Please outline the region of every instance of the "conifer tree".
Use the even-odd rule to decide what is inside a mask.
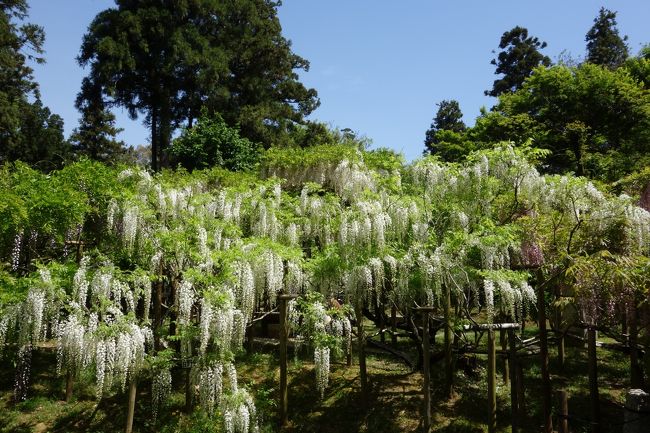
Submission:
[[[502,74],[502,77],[494,81],[492,90],[485,90],[485,95],[496,97],[506,92],[513,92],[521,88],[525,79],[529,77],[534,69],[540,65],[548,66],[552,63],[548,57],[540,53],[540,50],[547,46],[546,42],[540,42],[537,37],[528,36],[528,29],[517,26],[503,34],[500,41],[499,48],[503,50],[498,55],[497,59],[494,59],[490,62],[497,67],[494,74]]]
[[[602,7],[599,12],[599,14],[594,20],[594,24],[586,34],[587,50],[587,62],[604,66],[614,69],[622,65],[628,57],[627,36],[621,37],[616,26],[616,12],[611,11]]]

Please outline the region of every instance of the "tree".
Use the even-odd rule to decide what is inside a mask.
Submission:
[[[67,154],[67,144],[63,138],[63,120],[57,115],[52,114],[47,107],[43,107],[38,89],[38,84],[33,79],[33,71],[27,64],[27,59],[43,64],[42,49],[45,35],[42,28],[34,24],[25,23],[28,7],[25,0],[0,0],[0,162],[20,159],[32,165],[36,164],[43,169],[52,169],[60,165]],[[30,97],[36,101],[29,103]]]
[[[558,173],[570,171],[583,175],[608,180],[615,180],[635,169],[643,167],[648,161],[647,154],[650,149],[650,97],[643,84],[634,79],[624,67],[615,70],[585,62],[578,67],[555,66],[551,68],[538,68],[518,92],[501,95],[494,111],[479,118],[470,134],[476,141],[487,142],[499,139],[520,142],[527,138],[534,138],[535,145],[552,151],[547,161],[546,170]]]
[[[208,116],[204,112],[203,116],[199,118],[198,123],[190,128],[185,128],[180,137],[174,140],[169,152],[173,162],[177,162],[187,169],[192,170],[220,166],[232,170],[245,170],[253,167],[259,155],[259,147],[246,138],[240,137],[238,130],[228,126],[220,115]]]
[[[425,144],[425,153],[439,155],[443,160],[450,161],[456,161],[460,159],[471,150],[471,144],[464,137],[464,133],[467,129],[465,123],[461,120],[463,115],[460,109],[458,101],[454,100],[444,100],[437,104],[438,110],[429,129],[426,132],[424,144]]]
[[[124,106],[133,118],[144,113],[145,122],[151,129],[152,167],[156,171],[164,161],[164,152],[170,143],[172,132],[184,122],[191,126],[204,105],[213,113],[220,112],[231,126],[241,123],[243,135],[270,145],[273,135],[269,131],[283,129],[287,123],[300,121],[317,106],[316,91],[304,88],[293,69],[307,69],[309,63],[291,52],[289,42],[282,36],[276,9],[279,4],[268,0],[234,0],[223,2],[200,0],[174,2],[117,0],[117,7],[105,10],[96,16],[85,35],[78,60],[82,66],[90,66],[89,79],[99,86],[108,106]],[[80,99],[89,99],[82,88]]]
[[[497,66],[495,74],[503,74],[503,77],[494,81],[492,90],[485,90],[485,95],[496,97],[506,92],[511,92],[515,91],[521,87],[525,79],[531,75],[534,69],[540,65],[546,66],[550,66],[551,62],[547,56],[541,54],[539,50],[547,46],[546,42],[540,42],[537,37],[528,37],[528,29],[517,26],[503,34],[500,41],[499,48],[503,50],[498,55],[497,59],[493,59],[490,63]]]
[[[70,155],[70,143],[64,139],[64,121],[59,115],[54,114],[38,99],[33,103],[24,105],[20,117],[20,126],[14,146],[9,146],[6,150],[7,160],[21,160],[43,170],[47,171],[61,167]]]
[[[96,86],[94,90],[85,90],[86,99],[77,99],[77,108],[81,111],[82,116],[79,122],[79,127],[75,129],[70,137],[73,146],[73,150],[76,155],[84,155],[96,160],[109,163],[114,162],[125,153],[124,142],[116,140],[116,136],[123,130],[115,126],[115,116],[105,106],[100,90]],[[85,79],[84,86],[92,86],[91,82]],[[95,97],[90,97],[91,93]]]
[[[594,20],[594,24],[587,33],[585,39],[587,43],[587,62],[605,66],[611,69],[616,68],[623,64],[629,55],[628,48],[626,44],[627,36],[621,37],[616,26],[616,12],[601,7],[599,14]]]
[[[15,22],[17,19],[20,23],[26,19],[28,7],[26,0],[2,0],[0,4],[0,139],[5,143],[13,138],[19,126],[20,113],[29,95],[37,95],[38,86],[33,80],[33,70],[25,63],[29,59],[43,64],[44,59],[40,56],[43,52],[44,32],[42,28],[34,24],[25,23],[20,25]]]

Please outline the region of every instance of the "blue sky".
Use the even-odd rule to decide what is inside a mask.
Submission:
[[[312,62],[310,71],[301,75],[302,82],[318,91],[322,104],[311,117],[341,128],[350,128],[371,139],[374,147],[389,147],[401,152],[410,160],[422,153],[424,135],[436,110],[436,103],[444,99],[458,99],[466,123],[472,124],[482,106],[490,107],[496,101],[482,94],[494,81],[494,66],[490,64],[502,33],[517,25],[527,27],[530,33],[549,44],[543,52],[554,60],[564,50],[577,59],[585,53],[585,36],[601,6],[617,11],[618,29],[628,36],[631,52],[636,54],[643,44],[650,42],[650,0],[601,1],[581,0],[512,1],[508,0],[480,1],[407,0],[399,1],[373,0],[284,0],[279,12],[284,35],[293,42],[293,51]],[[45,27],[47,64],[35,66],[35,78],[40,83],[43,102],[65,120],[66,135],[77,125],[78,115],[73,103],[85,72],[75,64],[82,37],[93,17],[100,11],[115,4],[112,0],[30,0],[30,21]],[[130,145],[148,143],[148,132],[140,120],[132,121],[118,109],[118,126],[125,129],[121,137]]]

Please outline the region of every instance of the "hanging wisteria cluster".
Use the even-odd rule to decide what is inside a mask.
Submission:
[[[247,390],[237,386],[236,364],[232,363],[257,315],[277,309],[277,296],[284,292],[301,296],[290,308],[294,336],[304,338],[313,352],[318,393],[324,397],[332,361],[341,353],[350,354],[352,343],[352,310],[371,312],[379,321],[390,306],[407,316],[412,307],[426,305],[440,307],[447,290],[460,310],[473,314],[483,306],[490,322],[501,316],[521,321],[536,297],[530,284],[530,270],[559,263],[559,251],[613,249],[618,254],[647,255],[650,247],[650,213],[633,205],[630,197],[608,197],[583,178],[541,176],[520,152],[507,145],[472,156],[465,165],[447,165],[429,157],[397,169],[376,168],[366,152],[350,146],[327,146],[310,149],[272,149],[267,153],[257,176],[205,172],[201,175],[155,176],[135,167],[115,174],[120,186],[102,198],[101,218],[93,220],[95,246],[82,257],[63,255],[68,271],[54,259],[31,274],[23,297],[0,306],[0,354],[5,353],[8,342],[17,343],[16,396],[26,396],[31,352],[43,340],[56,338],[58,372],[76,376],[89,371],[95,378],[98,399],[137,378],[151,378],[154,413],[160,409],[171,390],[171,363],[148,369],[147,360],[165,350],[180,350],[179,358],[194,365],[192,375],[201,407],[209,414],[221,413],[226,432],[252,432],[258,429],[253,401]],[[17,275],[28,268],[26,245],[48,240],[26,224],[24,230],[14,227],[8,239],[6,266]],[[76,220],[62,226],[71,237],[82,242],[87,226]],[[556,227],[554,232],[534,232],[536,227]],[[584,304],[602,308],[598,301]]]

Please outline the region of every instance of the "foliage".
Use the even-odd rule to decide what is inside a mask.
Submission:
[[[124,106],[133,118],[144,113],[146,124],[151,127],[152,168],[155,172],[164,162],[164,153],[169,146],[173,132],[183,121],[191,126],[205,105],[211,113],[222,113],[230,126],[239,125],[243,136],[255,142],[261,142],[268,146],[278,134],[284,133],[291,124],[298,123],[318,105],[315,91],[304,87],[298,80],[295,69],[308,69],[308,63],[291,51],[289,42],[282,36],[275,3],[269,0],[242,0],[231,2],[217,2],[202,0],[169,5],[154,1],[138,2],[118,1],[116,8],[107,9],[96,16],[83,40],[79,62],[83,66],[91,66],[87,81],[94,85],[83,87],[78,100],[93,100],[95,92],[88,92],[97,86],[109,106]]]
[[[603,250],[623,264],[647,255],[650,244],[650,213],[633,205],[630,198],[606,195],[584,178],[540,175],[533,164],[549,153],[529,146],[515,148],[504,142],[493,148],[471,153],[463,163],[444,163],[431,156],[406,165],[402,157],[387,151],[364,151],[356,145],[335,145],[307,148],[269,149],[256,172],[230,173],[223,169],[163,171],[154,175],[136,167],[114,168],[85,159],[46,176],[20,163],[4,167],[0,192],[8,204],[0,212],[12,218],[2,222],[2,260],[9,265],[17,248],[20,267],[5,266],[0,279],[11,292],[0,295],[0,337],[18,346],[16,397],[25,398],[33,345],[56,338],[58,371],[93,378],[97,398],[124,389],[129,380],[152,381],[154,408],[161,408],[169,392],[171,369],[179,363],[191,363],[190,390],[203,412],[227,431],[255,432],[257,416],[251,393],[238,385],[239,353],[255,312],[275,310],[281,292],[299,296],[292,310],[294,328],[313,348],[317,390],[325,396],[332,356],[351,349],[351,311],[383,322],[389,304],[409,321],[414,307],[428,304],[441,315],[448,290],[459,321],[524,320],[536,296],[529,282],[532,269],[549,276],[589,256],[596,267]],[[627,286],[640,300],[646,287],[641,259],[625,275],[636,283]],[[588,289],[575,291],[575,306],[587,301],[602,310],[615,296],[591,296]],[[79,257],[63,254],[69,229],[77,240],[94,243]],[[617,281],[602,279],[600,290],[617,294]],[[22,240],[34,229],[40,244]],[[575,280],[592,273],[588,266]],[[419,344],[417,331],[408,344]]]
[[[484,92],[487,95],[497,97],[504,93],[513,92],[521,88],[526,78],[530,76],[535,68],[539,66],[548,66],[552,63],[547,56],[541,54],[539,51],[547,46],[546,42],[540,42],[537,37],[528,37],[528,29],[517,26],[502,35],[499,46],[499,49],[505,50],[499,53],[497,59],[493,59],[490,63],[496,66],[495,74],[503,74],[503,77],[494,81],[492,89]]]
[[[81,113],[78,127],[73,132],[70,137],[74,153],[78,156],[86,156],[92,159],[108,163],[114,163],[125,154],[124,143],[115,138],[122,130],[115,126],[115,115],[108,110],[103,101],[100,89],[96,88],[92,90],[87,89],[81,93],[85,97],[77,99],[77,107]],[[87,87],[92,85],[86,78],[82,86]]]
[[[0,44],[1,48],[0,63],[0,162],[21,160],[45,170],[50,170],[60,167],[63,161],[68,157],[69,147],[63,136],[63,121],[60,116],[53,114],[41,102],[37,84],[33,80],[33,70],[27,65],[28,61],[45,62],[41,56],[45,36],[42,28],[34,24],[26,23],[28,6],[26,0],[12,0],[3,3],[0,13]]]
[[[616,13],[601,6],[598,16],[594,20],[594,24],[587,33],[585,39],[587,43],[587,52],[586,61],[595,64],[614,69],[622,65],[628,57],[627,36],[621,37],[616,26]]]
[[[462,120],[462,113],[456,100],[444,100],[437,104],[438,110],[429,129],[425,135],[425,153],[427,151],[433,155],[438,155],[442,160],[449,161],[458,161],[472,150],[471,145],[465,138],[463,134],[466,130],[466,126]]]
[[[519,91],[501,96],[494,112],[481,116],[472,135],[479,141],[489,142],[499,138],[520,142],[524,137],[534,139],[535,145],[553,151],[547,162],[549,172],[571,172],[605,180],[614,180],[645,164],[649,141],[648,130],[650,100],[646,91],[623,69],[612,71],[604,67],[587,63],[574,68],[555,66],[551,68],[538,68]]]
[[[184,128],[179,138],[175,139],[169,151],[172,162],[177,162],[188,170],[207,168],[215,166],[220,166],[232,171],[248,170],[253,168],[259,156],[260,148],[246,138],[240,138],[239,130],[228,126],[219,114],[209,117],[204,113],[193,128]]]

